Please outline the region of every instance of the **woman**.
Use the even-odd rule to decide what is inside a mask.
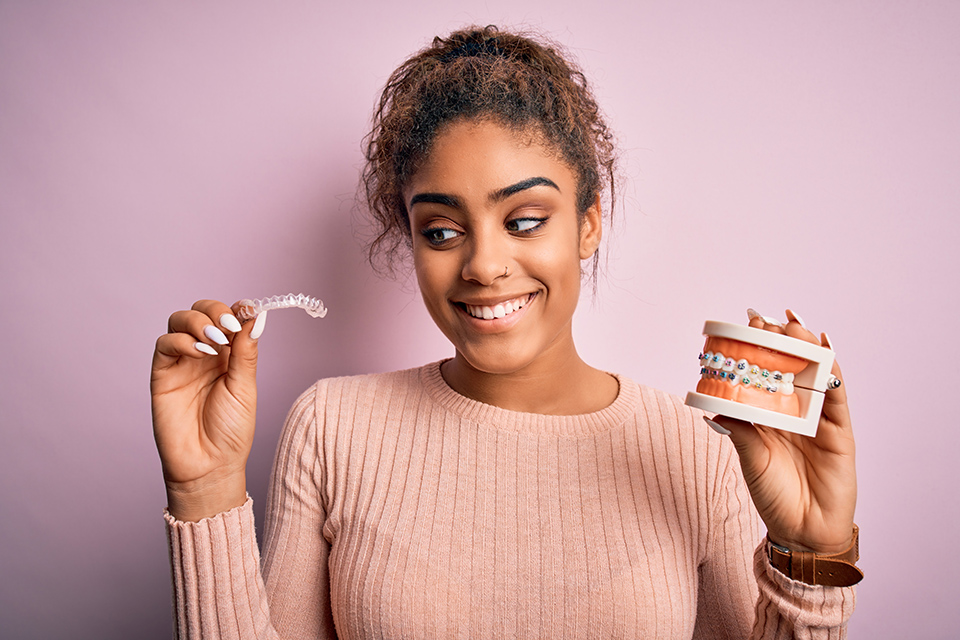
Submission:
[[[244,471],[254,429],[257,340],[264,329],[266,313],[242,327],[225,304],[207,300],[170,316],[169,331],[157,341],[152,378],[154,428],[166,481],[178,635],[185,637],[660,637],[664,638],[825,637],[841,636],[854,604],[851,586],[826,586],[816,573],[792,580],[772,565],[755,525],[758,510],[772,541],[799,562],[844,551],[854,544],[854,446],[843,387],[828,392],[817,438],[805,438],[719,417],[711,425],[728,439],[706,430],[698,414],[676,399],[591,367],[577,355],[571,325],[585,260],[595,259],[602,235],[602,185],[615,195],[612,139],[581,73],[551,47],[488,27],[454,33],[411,58],[391,76],[376,113],[364,178],[368,203],[382,230],[370,254],[391,261],[409,249],[425,305],[455,349],[454,358],[409,371],[320,381],[295,402],[280,442],[268,504],[261,571]],[[757,316],[751,324],[820,344],[791,312],[785,327]]]

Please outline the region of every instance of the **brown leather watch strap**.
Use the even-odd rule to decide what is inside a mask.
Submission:
[[[840,553],[826,556],[810,552],[791,551],[770,541],[768,536],[766,543],[766,552],[771,565],[784,575],[792,579],[813,585],[832,586],[851,586],[863,579],[863,573],[855,564],[859,559],[859,528],[854,524],[852,543],[848,549]]]

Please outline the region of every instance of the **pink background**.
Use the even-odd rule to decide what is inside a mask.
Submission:
[[[960,4],[953,2],[634,2],[604,3],[495,0],[457,5],[448,1],[127,3],[119,2],[0,2],[0,176],[2,300],[0,491],[0,628],[5,638],[166,638],[170,633],[168,568],[161,512],[165,498],[151,433],[147,387],[151,350],[170,313],[204,296],[232,300],[299,291],[323,297],[332,311],[322,322],[292,311],[273,314],[262,340],[260,426],[250,464],[250,487],[260,512],[276,439],[286,408],[317,377],[411,367],[452,353],[423,310],[412,282],[382,282],[370,273],[359,246],[353,195],[370,108],[390,69],[433,35],[470,22],[528,25],[551,33],[579,56],[619,137],[627,183],[597,296],[585,295],[576,323],[580,349],[589,362],[679,394],[695,385],[703,320],[744,321],[748,305],[778,317],[790,305],[815,329],[828,329],[845,368],[858,437],[864,581],[850,634],[853,638],[958,637],[958,432],[953,422],[957,361],[948,351],[950,325],[958,318],[957,247],[960,242]]]

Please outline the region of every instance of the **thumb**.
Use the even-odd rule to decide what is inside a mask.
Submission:
[[[703,417],[709,426],[722,435],[728,435],[742,459],[744,454],[759,447],[765,448],[762,442],[762,437],[758,429],[753,423],[716,414],[713,418]]]
[[[228,366],[228,380],[239,381],[249,379],[255,380],[258,354],[258,343],[265,327],[268,312],[263,310],[254,321],[245,323],[241,331],[235,335],[231,345],[231,351]]]

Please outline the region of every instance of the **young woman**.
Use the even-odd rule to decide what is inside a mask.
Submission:
[[[299,398],[288,417],[275,462],[261,559],[244,474],[254,430],[257,345],[267,314],[241,327],[229,306],[209,299],[170,316],[169,332],[158,339],[152,377],[154,428],[167,488],[177,633],[180,637],[385,638],[469,637],[725,638],[838,637],[853,609],[852,579],[830,577],[824,558],[856,545],[854,446],[843,387],[828,391],[817,438],[806,438],[720,417],[707,430],[700,415],[672,397],[587,365],[576,352],[571,326],[584,270],[601,242],[604,186],[615,197],[612,139],[581,73],[555,50],[532,39],[487,28],[454,32],[403,63],[386,85],[369,139],[364,180],[369,207],[382,229],[370,253],[374,259],[410,251],[425,306],[454,347],[453,358],[409,371],[320,381]],[[822,344],[790,311],[786,326],[755,317],[750,324]],[[765,524],[777,556],[757,531],[757,511]]]

